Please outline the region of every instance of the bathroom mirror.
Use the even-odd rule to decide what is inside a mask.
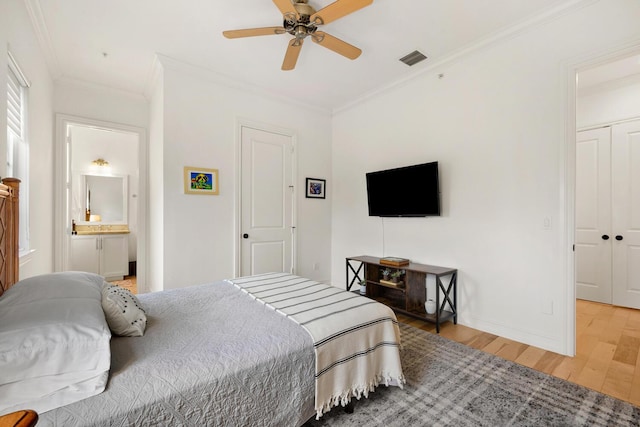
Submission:
[[[79,224],[92,224],[98,222],[105,224],[126,224],[128,220],[127,215],[128,210],[127,203],[128,198],[127,189],[128,187],[127,176],[109,176],[85,174],[81,175],[83,186],[83,199],[84,204],[80,210]]]

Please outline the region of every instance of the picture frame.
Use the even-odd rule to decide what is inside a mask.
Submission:
[[[187,194],[214,195],[219,195],[219,174],[218,169],[202,168],[200,167],[184,166],[184,193]]]
[[[326,180],[322,179],[314,178],[306,178],[306,198],[326,199]]]

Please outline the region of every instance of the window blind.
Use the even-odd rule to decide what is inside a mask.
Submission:
[[[30,247],[29,240],[29,170],[28,127],[28,90],[30,83],[9,51],[8,55],[7,92],[7,157],[6,174],[21,179],[20,197],[19,240],[19,248],[21,256],[29,251]]]
[[[7,114],[8,128],[14,132],[19,138],[23,138],[23,131],[22,127],[23,119],[23,105],[22,86],[19,81],[18,78],[10,67],[8,67],[7,110]]]

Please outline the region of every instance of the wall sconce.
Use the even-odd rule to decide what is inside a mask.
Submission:
[[[106,166],[109,164],[108,161],[107,161],[102,158],[98,158],[92,162],[93,165],[102,166]]]

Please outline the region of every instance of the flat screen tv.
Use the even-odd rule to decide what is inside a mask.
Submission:
[[[366,173],[369,216],[392,217],[413,217],[440,216],[440,202],[438,168],[438,162],[432,162],[391,169]]]

